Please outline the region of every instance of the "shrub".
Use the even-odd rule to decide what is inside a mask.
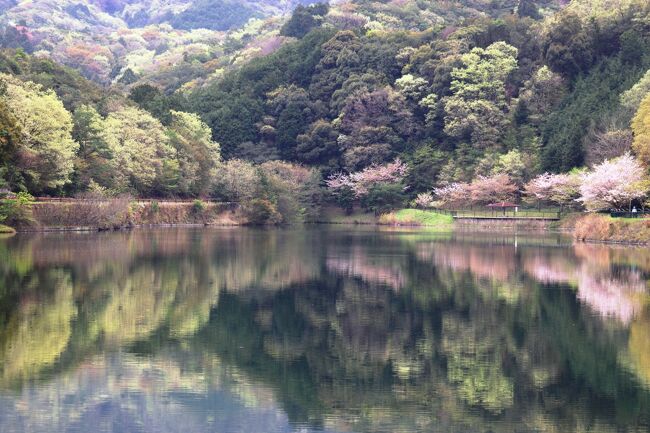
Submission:
[[[275,204],[269,200],[265,199],[253,199],[245,205],[243,209],[246,217],[250,225],[256,225],[279,224],[282,222],[282,216],[278,211]]]
[[[425,209],[430,208],[434,206],[434,202],[433,195],[430,193],[420,193],[413,202],[416,207],[421,209]]]
[[[193,204],[192,205],[192,213],[196,215],[202,213],[205,209],[205,204],[200,200],[194,200]]]
[[[339,207],[344,210],[347,215],[351,215],[354,209],[355,195],[351,188],[340,188],[335,196],[336,201]]]
[[[361,203],[364,208],[375,213],[377,215],[389,212],[393,210],[403,208],[406,201],[406,197],[404,191],[404,186],[401,184],[381,184],[379,185],[373,186],[363,198]]]
[[[11,226],[21,226],[30,225],[35,223],[32,210],[33,198],[30,194],[23,192],[17,194],[15,198],[9,198],[0,201],[0,221]]]

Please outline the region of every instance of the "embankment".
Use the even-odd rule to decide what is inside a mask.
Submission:
[[[632,218],[634,219],[620,218],[613,218],[607,215],[595,214],[589,214],[576,217],[563,223],[563,228],[572,232],[575,239],[581,241],[602,242],[628,244],[639,244],[646,245],[650,243],[650,219]]]
[[[238,207],[230,204],[197,201],[193,202],[155,201],[133,201],[121,198],[106,200],[75,200],[55,202],[37,202],[32,207],[33,223],[19,228],[20,231],[77,230],[106,230],[140,226],[189,225],[240,225],[244,222]]]
[[[527,219],[523,218],[519,219],[497,218],[464,218],[455,220],[454,224],[457,229],[472,230],[484,230],[489,231],[510,230],[514,229],[519,230],[542,231],[551,229],[556,222],[552,220],[536,219],[531,218]]]

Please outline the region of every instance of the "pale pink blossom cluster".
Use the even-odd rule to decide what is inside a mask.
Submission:
[[[580,277],[577,296],[580,301],[588,305],[601,316],[614,318],[626,325],[642,311],[643,303],[639,301],[646,290],[646,283],[640,279],[638,273],[631,272],[623,277],[615,277],[609,274],[601,275],[594,275],[593,269],[583,269],[580,273]]]
[[[434,189],[434,193],[438,199],[438,204],[443,207],[448,206],[464,206],[478,204],[488,204],[514,200],[518,188],[507,174],[498,174],[491,176],[479,176],[471,183],[453,183],[443,187]]]
[[[358,277],[368,283],[381,284],[392,288],[398,290],[404,287],[407,283],[407,279],[401,267],[390,263],[377,263],[368,256],[364,250],[355,247],[348,256],[343,255],[327,258],[326,263],[327,269],[338,274],[350,277]]]
[[[610,209],[628,209],[632,200],[639,199],[647,195],[648,189],[648,181],[643,167],[640,162],[628,153],[618,158],[605,161],[583,176],[580,191],[581,197],[577,200],[584,204],[587,209],[592,211]]]
[[[513,182],[509,175],[505,174],[498,174],[491,176],[479,176],[471,183],[471,199],[474,204],[489,204],[499,202],[510,201],[514,200],[515,195],[518,190],[517,186]]]
[[[450,206],[461,206],[469,202],[471,195],[471,185],[467,183],[456,182],[458,183],[452,183],[439,188],[435,188],[433,192],[438,199],[438,203],[441,207]]]
[[[402,182],[408,171],[408,166],[399,159],[396,159],[393,163],[382,165],[372,165],[359,172],[352,173],[348,175],[342,173],[338,173],[331,176],[326,182],[328,188],[335,192],[345,189],[351,189],[357,198],[365,196],[373,186],[384,183],[388,184]]]
[[[433,195],[430,193],[419,193],[414,202],[417,208],[424,209],[434,207],[434,202]]]
[[[581,181],[581,176],[574,174],[553,174],[545,173],[533,179],[524,186],[524,193],[528,198],[541,202],[550,202],[561,205],[568,205],[574,203],[579,196]]]

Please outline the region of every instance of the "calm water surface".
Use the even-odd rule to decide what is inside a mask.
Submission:
[[[221,432],[619,432],[647,432],[650,425],[650,251],[644,249],[572,244],[562,237],[534,235],[391,232],[369,230],[323,229],[263,231],[240,229],[172,229],[98,234],[21,235],[0,240],[0,432]]]

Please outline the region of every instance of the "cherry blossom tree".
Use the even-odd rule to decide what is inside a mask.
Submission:
[[[357,199],[364,197],[372,187],[382,184],[393,184],[401,182],[408,172],[408,166],[399,159],[396,159],[393,163],[382,165],[372,165],[361,171],[347,175],[342,173],[338,173],[330,176],[326,183],[328,188],[335,194],[348,190],[352,190]]]
[[[424,193],[422,193],[418,194],[418,195],[414,201],[416,207],[423,209],[425,209],[430,208],[434,206],[434,199],[432,194],[428,192]]]
[[[580,190],[581,197],[577,200],[583,203],[588,210],[593,211],[613,209],[629,209],[633,200],[641,199],[647,195],[650,186],[644,169],[640,162],[628,153],[619,158],[608,160],[597,166],[590,172],[583,175]]]
[[[470,197],[472,204],[487,204],[505,201],[511,201],[515,199],[515,195],[518,190],[517,186],[513,182],[511,178],[506,174],[499,174],[488,177],[484,176],[477,177],[472,183],[470,188],[471,192]]]
[[[541,204],[545,202],[556,204],[562,206],[569,206],[575,204],[580,195],[581,176],[577,173],[559,174],[554,174],[544,173],[529,181],[524,187],[524,194],[527,201],[533,201]]]
[[[434,189],[434,195],[437,197],[436,206],[443,207],[453,207],[464,206],[468,204],[471,198],[471,185],[467,183],[458,182],[456,183],[452,183],[442,187]]]

